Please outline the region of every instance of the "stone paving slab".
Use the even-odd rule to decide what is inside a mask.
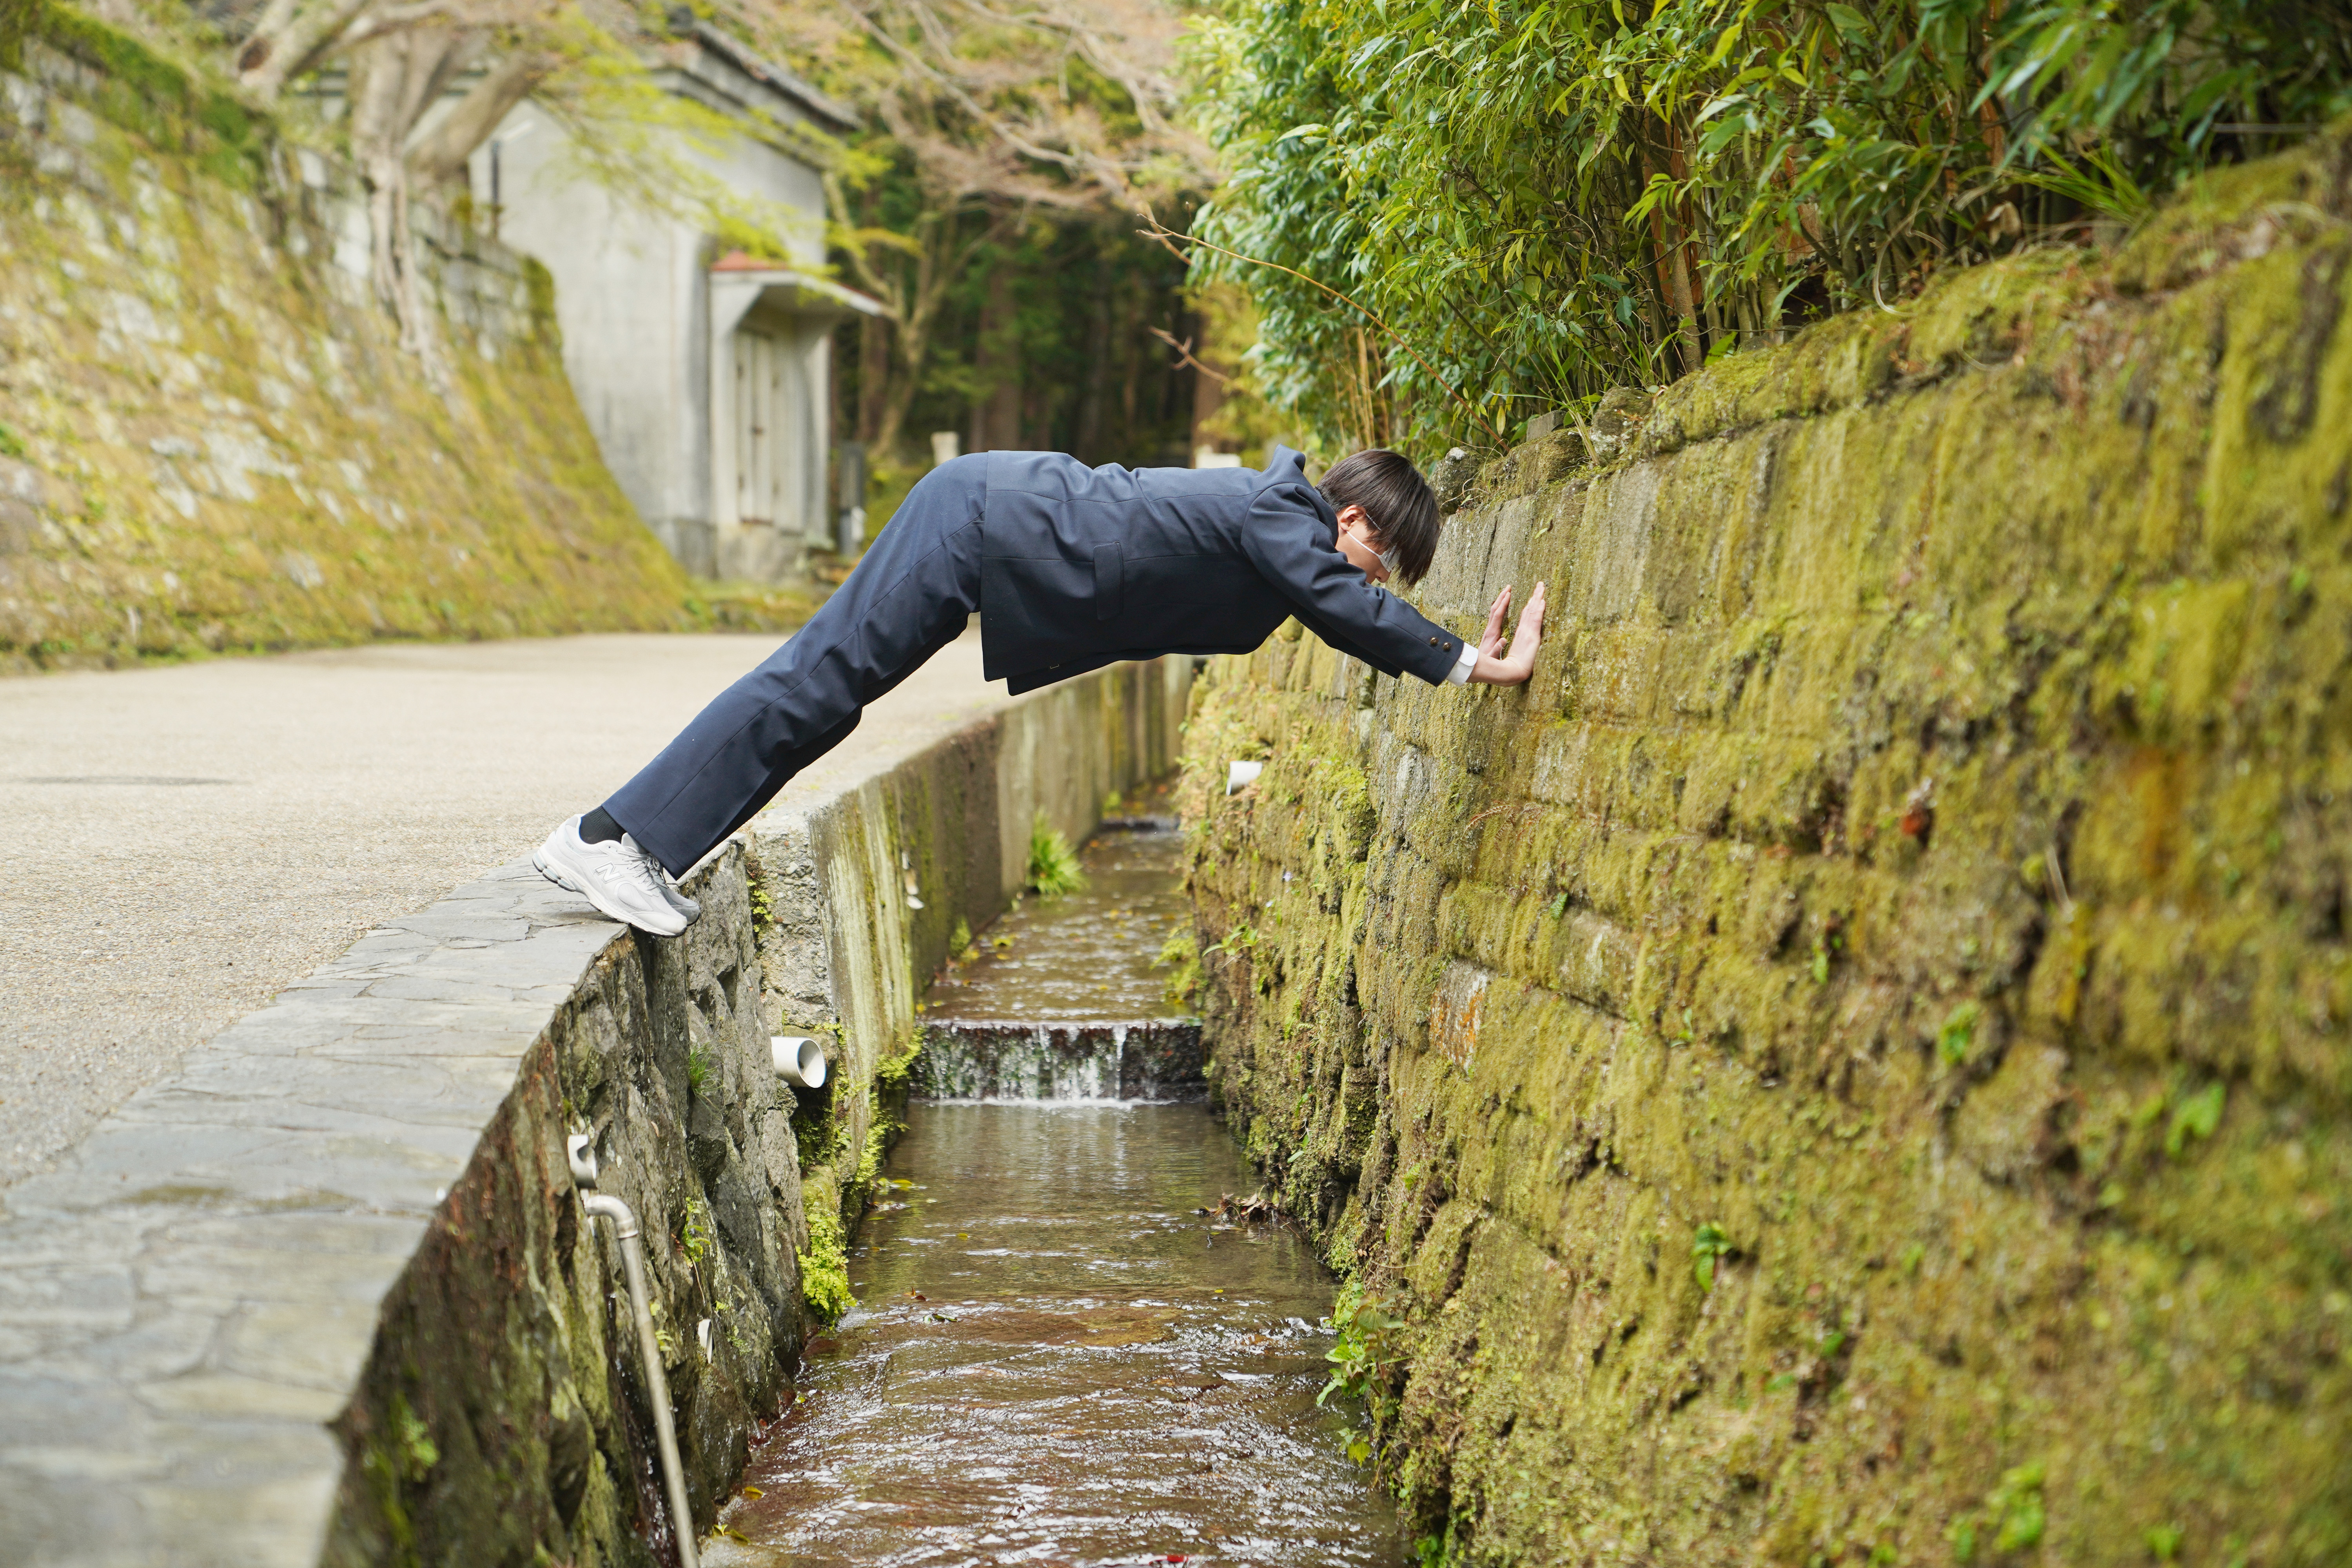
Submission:
[[[512,1084],[515,1065],[604,949],[628,937],[520,862],[379,928],[271,1004],[189,1054],[178,1076],[134,1094],[55,1170],[6,1191],[0,1229],[0,1564],[314,1564],[343,1458],[326,1425],[340,1413],[374,1340],[378,1309]]]

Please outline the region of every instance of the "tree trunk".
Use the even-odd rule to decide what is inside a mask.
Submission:
[[[415,355],[436,389],[446,386],[446,373],[416,274],[415,243],[410,222],[405,137],[425,106],[446,78],[446,69],[459,41],[445,30],[416,29],[381,36],[353,51],[350,81],[352,141],[369,190],[373,247],[373,279],[379,296],[390,305],[400,326],[402,349]]]
[[[940,264],[941,230],[947,224],[935,216],[922,227],[920,250],[910,263],[901,262],[902,270],[910,266],[913,273],[912,283],[901,292],[899,319],[896,333],[896,361],[888,374],[874,442],[874,450],[896,456],[927,354],[930,322],[951,273]]]
[[[502,121],[551,72],[553,61],[536,50],[509,54],[494,65],[454,107],[436,129],[408,153],[407,159],[413,179],[429,187],[463,176],[472,153],[492,135]]]
[[[273,1],[240,51],[238,63],[240,86],[264,101],[274,100],[289,79],[307,68],[318,55],[331,46],[377,0],[326,0],[306,11],[299,11],[293,0]]]
[[[971,412],[970,451],[1019,447],[1022,380],[1021,347],[1009,265],[1000,257],[992,264],[984,292],[975,354],[976,394]]]
[[[1110,286],[1114,270],[1109,257],[1098,247],[1093,277],[1086,308],[1091,340],[1097,350],[1088,355],[1085,383],[1076,416],[1074,445],[1078,456],[1091,465],[1106,460],[1104,433],[1105,398],[1110,366],[1104,346],[1112,342]]]
[[[1681,369],[1685,374],[1697,368],[1702,360],[1698,324],[1687,260],[1687,244],[1681,225],[1668,216],[1663,205],[1651,208],[1650,221],[1661,291],[1674,321],[1675,341],[1680,349]]]
[[[892,326],[887,320],[868,316],[859,322],[856,418],[854,422],[857,440],[877,448],[889,388]]]

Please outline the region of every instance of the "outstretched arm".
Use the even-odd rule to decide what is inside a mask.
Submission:
[[[1264,577],[1291,602],[1300,620],[1327,642],[1392,675],[1405,670],[1432,684],[1444,684],[1463,649],[1463,640],[1367,579],[1362,568],[1349,562],[1337,546],[1333,525],[1317,507],[1320,499],[1302,480],[1270,485],[1259,491],[1241,536],[1244,551]]]

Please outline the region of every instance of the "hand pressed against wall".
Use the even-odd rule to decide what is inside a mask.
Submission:
[[[1471,681],[1511,686],[1528,680],[1540,644],[1543,620],[1547,605],[1545,584],[1538,581],[1522,610],[1516,629],[1507,641],[1507,657],[1504,631],[1514,591],[1507,585],[1497,596],[1491,608],[1486,629],[1479,640],[1477,664],[1468,678]]]

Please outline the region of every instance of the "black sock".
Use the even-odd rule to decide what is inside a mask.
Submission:
[[[583,842],[593,844],[617,841],[623,837],[625,830],[604,807],[600,806],[583,815],[579,830],[580,836]]]

